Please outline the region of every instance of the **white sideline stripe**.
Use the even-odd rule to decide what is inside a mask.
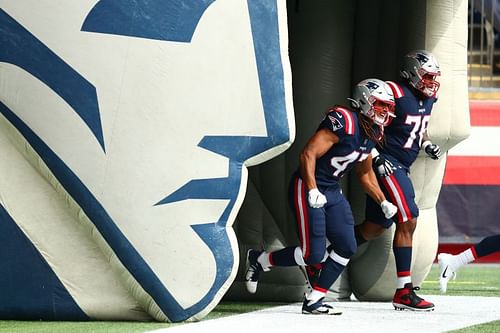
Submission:
[[[271,308],[248,313],[194,323],[190,323],[149,332],[177,333],[208,332],[254,333],[273,332],[271,333],[318,332],[423,332],[429,333],[452,330],[496,320],[500,320],[500,297],[439,296],[431,295],[424,298],[436,304],[436,310],[432,312],[395,311],[390,302],[336,302],[335,306],[342,310],[343,314],[339,316],[307,315],[301,314],[301,303]]]
[[[406,213],[406,211],[402,201],[403,200],[400,195],[392,179],[393,175],[389,175],[391,176],[384,177],[384,178],[387,182],[394,197],[395,197],[398,208],[399,211],[402,216],[403,221],[408,221],[408,216]]]
[[[449,156],[500,156],[500,127],[482,127],[471,127],[471,135],[466,139],[449,150]]]
[[[303,256],[308,250],[308,244],[306,234],[306,225],[304,211],[308,207],[304,207],[303,204],[304,200],[302,190],[302,180],[303,179],[299,178],[297,184],[297,196],[299,212],[299,220],[301,231],[301,235],[302,237],[301,242],[302,246],[302,250]]]

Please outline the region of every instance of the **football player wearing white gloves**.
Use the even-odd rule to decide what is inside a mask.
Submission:
[[[426,131],[433,105],[437,100],[436,94],[439,88],[437,78],[440,74],[440,69],[436,59],[430,52],[419,50],[410,53],[405,56],[401,73],[402,80],[398,82],[387,82],[393,90],[395,101],[395,118],[384,130],[385,142],[377,147],[378,151],[374,157],[374,167],[381,187],[387,197],[398,206],[398,212],[394,219],[388,219],[384,211],[371,197],[367,197],[366,208],[366,220],[355,228],[358,245],[378,236],[395,223],[396,227],[393,244],[393,250],[396,261],[397,279],[397,289],[394,294],[393,303],[395,309],[400,310],[407,309],[417,311],[429,311],[434,309],[434,304],[426,301],[415,294],[411,276],[412,240],[419,213],[415,200],[415,192],[409,175],[410,167],[417,157],[421,149],[432,159],[438,159],[441,154],[440,148],[429,140],[426,136]]]
[[[312,188],[314,189],[309,190],[308,197],[308,202],[311,208],[320,208],[324,206],[327,202],[327,198],[316,188]]]
[[[383,210],[388,218],[392,217],[398,209],[388,201],[379,186],[372,167],[371,149],[382,139],[383,133],[382,127],[389,122],[393,114],[394,101],[391,89],[385,82],[377,79],[369,79],[361,82],[354,88],[353,103],[354,112],[344,107],[337,106],[329,110],[316,132],[309,140],[300,155],[300,169],[292,178],[289,195],[298,223],[300,246],[292,246],[270,253],[253,250],[248,250],[247,261],[246,285],[249,292],[255,293],[260,273],[274,266],[321,266],[321,273],[310,294],[305,297],[302,309],[303,314],[341,314],[331,305],[322,303],[327,291],[339,276],[357,249],[354,231],[354,220],[350,205],[342,193],[340,183],[341,177],[354,167],[364,189]],[[327,251],[327,241],[332,244]]]

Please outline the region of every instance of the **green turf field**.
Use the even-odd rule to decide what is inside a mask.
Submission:
[[[447,295],[458,296],[493,296],[500,297],[500,265],[473,264],[464,267],[459,270],[456,280],[451,280],[448,285]],[[422,286],[421,294],[439,294],[439,285],[438,280],[439,274],[437,266],[434,266]]]
[[[175,324],[155,323],[115,322],[38,322],[16,321],[0,321],[0,333],[65,333],[69,332],[76,333],[92,332],[97,333],[123,333],[142,332],[169,327]],[[449,282],[447,295],[462,296],[493,296],[500,297],[500,265],[478,265],[474,264],[461,268],[457,280]],[[280,305],[275,303],[260,304],[254,303],[232,303],[225,302],[220,304],[208,315],[206,319],[212,319],[257,310],[266,307]],[[439,294],[438,273],[438,267],[434,266],[428,277],[424,282],[419,293],[428,295]],[[466,333],[470,332],[477,333],[500,332],[500,320],[459,330],[452,332]]]
[[[500,265],[492,265],[474,264],[460,268],[456,279],[449,282],[448,285],[447,295],[460,296],[481,296],[500,297]],[[438,266],[433,266],[432,270],[423,284],[420,294],[424,295],[426,294],[430,295],[440,293],[438,280],[439,274]],[[452,331],[454,333],[496,333],[500,332],[500,321],[493,322]]]

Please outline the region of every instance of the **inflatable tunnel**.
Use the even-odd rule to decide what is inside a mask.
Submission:
[[[293,140],[294,130],[290,72],[287,49],[286,4],[274,1],[136,1],[110,0],[48,1],[0,1],[0,109],[1,115],[0,238],[0,318],[60,320],[110,319],[174,321],[195,320],[203,317],[217,304],[234,279],[238,265],[238,248],[232,225],[246,193],[247,166],[264,161],[284,151]]]
[[[469,135],[470,128],[469,121],[467,71],[467,1],[299,1],[288,1],[289,51],[293,82],[294,109],[296,121],[296,140],[288,151],[268,162],[250,169],[250,180],[246,198],[235,225],[240,245],[241,261],[248,248],[278,249],[286,245],[298,244],[296,224],[286,201],[286,190],[290,176],[298,166],[298,156],[305,143],[315,130],[325,111],[335,104],[346,105],[352,86],[364,78],[373,77],[397,81],[402,57],[412,49],[427,49],[437,56],[442,69],[441,84],[438,101],[434,108],[428,129],[429,137],[446,151]],[[362,300],[391,301],[396,285],[395,264],[392,249],[393,230],[391,228],[380,237],[361,247],[341,277],[334,285],[329,296],[336,299],[349,299],[351,294]],[[437,221],[435,208],[443,177],[447,156],[437,161],[426,158],[424,153],[412,166],[411,175],[415,188],[420,214],[414,239],[412,272],[414,285],[420,285],[429,272],[437,251],[438,241]],[[304,275],[299,268],[274,268],[271,272],[263,274],[256,295],[245,293],[243,282],[244,265],[240,265],[239,275],[226,297],[231,299],[301,301],[306,288]],[[344,180],[343,189],[351,204],[357,224],[363,222],[365,197],[354,175]]]
[[[176,322],[201,319],[223,299],[297,300],[302,297],[305,282],[300,269],[277,270],[265,275],[258,293],[250,297],[243,289],[241,260],[249,247],[272,249],[296,242],[295,227],[285,200],[288,179],[297,166],[298,153],[329,106],[345,103],[353,84],[369,75],[389,80],[397,77],[398,59],[410,49],[425,48],[436,54],[443,68],[441,96],[429,127],[431,138],[447,150],[468,134],[466,63],[466,1],[429,1],[181,0],[156,1],[138,0],[0,0],[0,291],[0,318],[40,320],[151,320]],[[437,245],[435,206],[446,160],[435,162],[421,158],[413,171],[422,212],[417,236],[418,256],[413,260],[421,282],[429,270]],[[342,279],[344,291],[366,299],[385,299],[393,273],[389,233],[361,250]],[[346,179],[344,186],[357,215],[361,214],[364,199],[354,179]]]

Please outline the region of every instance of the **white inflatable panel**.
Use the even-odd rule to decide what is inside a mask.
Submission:
[[[109,264],[97,246],[88,236],[88,229],[83,225],[78,223],[64,199],[50,183],[39,174],[49,172],[44,168],[36,169],[32,166],[39,163],[38,157],[29,147],[24,146],[24,140],[13,126],[0,116],[0,148],[2,155],[0,166],[0,203],[2,207],[18,225],[21,233],[35,246],[40,255],[61,282],[59,288],[64,289],[82,311],[89,319],[110,320],[150,320],[150,316],[144,312],[113,273]],[[19,292],[23,286],[13,290],[3,290],[13,285],[4,283],[1,287],[4,303],[0,305],[2,316],[6,315],[7,306],[11,307],[18,302],[32,302],[37,299],[37,292],[33,290],[27,301]],[[44,277],[44,272],[39,269],[30,271],[30,278],[38,289],[49,289],[50,285]],[[1,276],[14,275],[16,282],[23,279],[8,261],[2,261]],[[59,313],[59,319],[78,318],[76,313],[69,311],[70,307],[66,304],[66,309],[56,309],[71,313]],[[11,260],[20,261],[21,252],[11,252],[10,256]],[[21,258],[32,264],[34,258]],[[2,243],[4,252],[7,247]],[[25,304],[25,312],[29,306]],[[2,219],[2,224],[8,222]],[[11,296],[10,292],[17,296]]]
[[[244,196],[247,176],[246,166],[260,163],[284,151],[293,142],[294,132],[290,72],[288,63],[286,13],[285,1],[183,0],[159,1],[133,0],[82,0],[69,2],[61,0],[0,0],[0,96],[2,117],[14,127],[38,156],[42,174],[57,190],[73,216],[86,226],[123,284],[146,311],[157,320],[178,321],[200,319],[214,307],[233,281],[239,263],[237,243],[231,227]]]

